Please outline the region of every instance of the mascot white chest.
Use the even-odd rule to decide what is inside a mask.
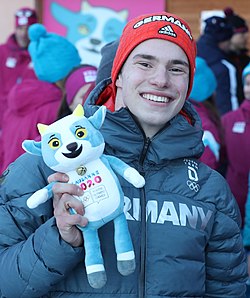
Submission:
[[[121,197],[117,183],[110,171],[101,159],[93,161],[85,165],[86,173],[82,176],[78,175],[76,171],[72,171],[68,174],[70,178],[69,183],[73,183],[78,185],[84,190],[84,195],[78,198],[84,203],[85,211],[85,215],[90,222],[103,219],[105,222],[105,217],[110,216],[120,205]]]

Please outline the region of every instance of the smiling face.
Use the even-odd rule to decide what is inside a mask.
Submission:
[[[129,55],[116,81],[117,95],[116,109],[125,105],[137,119],[148,138],[154,135],[170,120],[179,113],[185,102],[189,84],[189,64],[188,59],[184,51],[177,45],[169,41],[158,39],[150,39],[139,44]]]

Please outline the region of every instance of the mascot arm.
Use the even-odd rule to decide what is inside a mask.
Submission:
[[[120,175],[129,182],[135,187],[137,188],[141,188],[145,185],[145,181],[143,176],[135,169],[131,167],[124,162],[120,159],[114,156],[106,155],[103,156],[108,160],[108,161],[111,167],[114,171]]]
[[[32,209],[35,208],[41,204],[45,202],[51,198],[52,198],[53,194],[52,192],[52,188],[55,183],[54,181],[43,188],[35,192],[32,196],[28,198],[27,202],[27,206]]]

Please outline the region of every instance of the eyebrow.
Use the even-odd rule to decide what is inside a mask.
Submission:
[[[55,134],[51,134],[53,135],[50,135],[49,139],[51,140],[51,139],[55,137]]]
[[[141,58],[152,61],[154,60],[157,61],[158,59],[154,56],[146,54],[138,54],[134,56],[133,59],[134,60],[138,58]],[[188,67],[189,67],[189,63],[186,62],[186,61],[178,59],[177,59],[170,60],[170,63],[176,65],[176,64],[181,65]]]
[[[134,60],[138,58],[141,58],[149,60],[156,60],[158,59],[154,56],[146,54],[137,54],[133,57],[133,61]]]
[[[187,67],[189,67],[189,63],[183,60],[177,59],[173,59],[175,60],[171,60],[172,64],[179,64],[183,65]]]

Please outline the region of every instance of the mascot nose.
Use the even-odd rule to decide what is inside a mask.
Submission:
[[[74,142],[69,144],[65,147],[70,151],[73,152],[74,150],[75,152],[77,148],[77,144],[78,143]]]

